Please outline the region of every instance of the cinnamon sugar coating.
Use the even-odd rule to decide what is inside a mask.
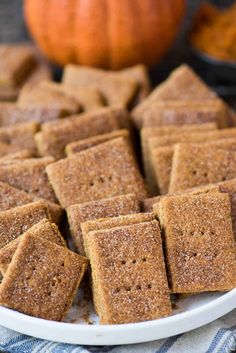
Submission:
[[[130,103],[136,92],[138,88],[136,83],[133,79],[125,77],[120,76],[115,73],[99,69],[69,64],[65,66],[62,80],[63,84],[67,86],[72,86],[75,90],[78,86],[79,88],[88,87],[94,88],[99,90],[105,99],[105,100],[108,105],[115,105],[126,106]]]
[[[218,97],[215,92],[211,90],[189,66],[185,64],[183,64],[174,70],[166,80],[155,88],[152,92],[145,100],[135,107],[132,113],[133,120],[137,127],[142,127],[143,121],[143,116],[156,101],[160,101],[181,100],[198,102],[214,100]]]
[[[55,223],[51,223],[48,219],[44,219],[34,225],[26,231],[27,234],[31,234],[42,238],[49,241],[53,242],[58,245],[62,246],[66,246],[66,243],[64,239],[60,233],[58,228]],[[0,250],[0,270],[3,276],[7,270],[9,265],[12,260],[14,254],[20,242],[20,237],[19,237],[9,243],[1,249]]]
[[[83,240],[85,253],[88,258],[90,258],[88,242],[88,236],[89,232],[102,230],[125,226],[134,224],[138,224],[155,220],[155,217],[154,213],[138,213],[134,214],[130,214],[122,215],[115,217],[110,217],[97,219],[93,220],[89,220],[81,223],[81,225]]]
[[[0,86],[5,88],[14,88],[20,85],[29,73],[33,70],[36,65],[36,60],[33,52],[31,47],[27,45],[15,45],[1,44],[0,47]]]
[[[46,169],[50,182],[61,205],[66,208],[71,205],[129,193],[134,193],[139,200],[147,196],[146,187],[137,165],[129,144],[124,138],[117,138],[86,150],[48,166]]]
[[[236,152],[219,148],[224,148],[222,141],[201,144],[177,144],[175,147],[175,151],[173,160],[170,184],[169,189],[171,193],[206,184],[214,183],[235,178],[236,176]],[[228,143],[226,139],[226,146]]]
[[[33,121],[40,123],[45,123],[45,122],[57,120],[63,116],[63,112],[59,109],[53,108],[22,108],[18,107],[16,103],[6,103],[0,102],[0,126],[4,126],[13,125],[26,122]]]
[[[45,86],[41,84],[43,83],[39,83],[31,88],[26,87],[21,90],[18,98],[17,105],[21,108],[31,108],[57,109],[62,111],[63,115],[67,115],[74,114],[80,111],[80,107],[78,102],[70,96],[66,95],[63,91],[59,91],[50,86]]]
[[[104,199],[77,204],[71,206],[67,208],[67,215],[71,233],[74,243],[78,252],[82,255],[84,255],[84,246],[81,228],[81,223],[90,220],[101,218],[111,217],[115,217],[126,214],[136,213],[140,212],[140,207],[139,202],[134,194],[128,194]]]
[[[4,247],[5,245],[9,243],[13,240],[17,238],[25,232],[31,227],[43,219],[48,218],[46,219],[51,219],[48,209],[45,203],[41,201],[32,203],[14,208],[12,208],[9,210],[0,212],[0,248]]]
[[[159,101],[153,102],[146,112],[143,115],[143,127],[149,127],[167,125],[181,125],[179,126],[191,124],[216,123],[218,127],[223,128],[228,127],[228,109],[227,105],[217,98],[217,99],[208,101],[198,102],[181,100],[179,101]]]
[[[224,291],[229,290],[235,287],[236,271],[235,242],[233,237],[231,217],[231,212],[229,195],[221,193],[213,193],[209,194],[185,195],[170,197],[166,197],[161,200],[159,207],[159,217],[164,233],[166,252],[166,258],[171,288],[174,293],[193,293],[207,291]]]
[[[32,194],[30,194],[26,192],[13,187],[6,183],[2,182],[0,182],[0,211],[3,211],[8,210],[15,207],[22,206],[33,202],[40,201],[44,202],[47,206],[52,219],[55,223],[59,224],[61,220],[63,212],[62,208],[57,204],[38,197]]]
[[[39,127],[37,123],[33,121],[32,122],[28,122],[19,124],[15,124],[14,126],[9,126],[1,127],[0,130],[0,142],[5,143],[9,145],[13,145],[13,147],[16,147],[14,152],[18,151],[17,150],[16,148],[20,149],[28,149],[34,151],[36,151],[36,145],[34,139],[34,135],[37,131]]]
[[[171,307],[165,267],[159,226],[157,221],[148,222],[104,230],[90,232],[88,235],[88,241],[89,253],[92,254],[90,260],[92,272],[92,280],[93,294],[101,324],[118,324],[136,322],[155,319],[167,316],[171,314]]]
[[[55,161],[52,157],[43,157],[45,158],[26,159],[19,162],[15,160],[9,164],[0,164],[0,179],[1,181],[9,184],[14,187],[27,192],[36,196],[47,200],[53,202],[57,202],[52,188],[48,180],[45,170],[46,166]]]
[[[166,136],[172,136],[172,134],[183,132],[189,133],[196,132],[216,130],[216,124],[212,123],[206,124],[201,124],[177,126],[173,125],[164,126],[147,128],[142,128],[141,131],[142,158],[143,160],[145,175],[148,182],[153,193],[157,192],[156,191],[156,183],[151,164],[151,159],[149,147],[149,143],[150,139],[156,138],[157,142],[159,137]]]
[[[87,266],[87,260],[80,256],[63,247],[29,233],[25,233],[22,237],[15,253],[2,282],[0,289],[0,304],[28,315],[49,320],[61,321],[66,314],[72,303],[73,298],[80,283]]]
[[[126,129],[122,129],[120,130],[116,130],[109,133],[96,135],[96,136],[91,137],[77,141],[71,143],[67,145],[65,149],[67,156],[73,155],[75,153],[81,152],[81,151],[98,145],[102,143],[113,139],[119,137],[123,137],[129,139],[130,135],[129,136],[129,131]]]
[[[88,113],[81,115],[75,116],[56,122],[52,123],[44,124],[42,131],[35,135],[35,139],[40,155],[45,156],[50,155],[58,159],[65,157],[65,148],[68,143],[87,138],[93,136],[113,131],[119,129],[119,125],[112,112],[106,108],[104,108],[95,113]]]
[[[18,151],[14,152],[5,155],[1,157],[0,158],[0,163],[5,163],[6,161],[13,160],[18,160],[30,158],[35,157],[35,153],[31,150],[25,149],[20,150],[14,146],[15,151],[16,150]],[[11,146],[13,147],[12,145],[8,145],[6,146]],[[2,145],[1,143],[0,146]]]

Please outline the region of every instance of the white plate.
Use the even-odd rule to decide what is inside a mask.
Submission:
[[[6,327],[22,333],[40,338],[54,341],[74,344],[93,345],[112,345],[138,343],[164,338],[185,332],[196,328],[213,321],[236,308],[236,288],[226,294],[218,293],[207,293],[190,297],[177,302],[177,308],[172,316],[162,319],[133,324],[115,325],[98,325],[96,316],[91,309],[91,305],[83,300],[79,307],[75,303],[66,319],[67,322],[62,323],[39,319],[25,315],[0,306],[0,324]],[[94,324],[89,326],[85,321],[88,317]]]

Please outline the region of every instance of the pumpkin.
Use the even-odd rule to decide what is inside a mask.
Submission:
[[[143,63],[152,66],[158,62],[170,46],[175,36],[185,9],[185,0],[24,0],[24,6],[25,18],[33,38],[47,57],[60,65],[71,63],[110,69],[118,69],[139,63]]]

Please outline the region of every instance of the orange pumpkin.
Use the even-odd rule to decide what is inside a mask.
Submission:
[[[157,63],[170,46],[178,29],[185,7],[185,0],[25,0],[25,13],[26,21],[34,39],[47,57],[61,65],[72,63],[111,69],[117,69],[139,63],[143,63],[151,66]]]

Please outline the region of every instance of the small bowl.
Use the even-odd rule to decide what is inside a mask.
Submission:
[[[196,48],[192,48],[196,56],[203,61],[206,66],[218,77],[225,80],[229,81],[233,83],[236,83],[236,61],[225,61],[211,56],[203,52]]]

